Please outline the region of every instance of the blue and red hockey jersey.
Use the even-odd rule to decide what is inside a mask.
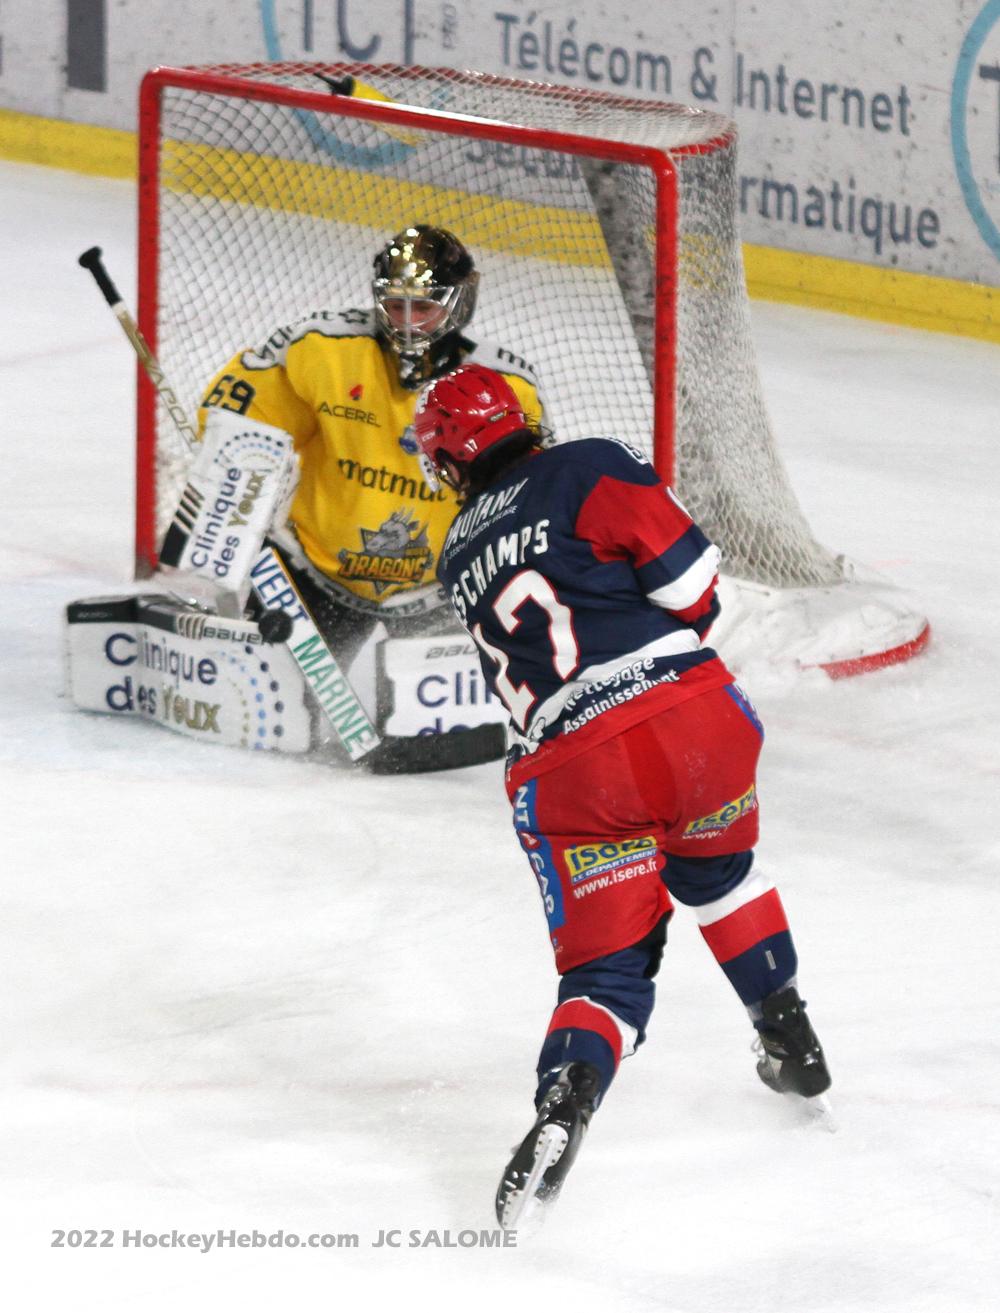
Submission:
[[[718,612],[716,587],[719,554],[646,459],[623,443],[607,438],[590,438],[552,447],[515,466],[459,512],[447,535],[437,572],[457,614],[478,645],[485,679],[511,712],[509,771],[528,779],[674,703],[733,681],[723,662],[702,640]]]

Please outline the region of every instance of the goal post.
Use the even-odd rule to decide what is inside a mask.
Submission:
[[[908,656],[926,642],[927,623],[881,589],[850,580],[843,558],[817,543],[798,504],[771,433],[754,357],[737,222],[735,127],[721,115],[698,109],[456,70],[374,65],[284,63],[155,69],[144,77],[140,97],[139,326],[182,402],[193,415],[210,377],[237,349],[256,347],[317,311],[369,306],[372,255],[391,233],[414,221],[452,228],[473,253],[482,278],[471,334],[499,341],[536,367],[557,439],[606,434],[625,439],[646,452],[721,549],[730,592],[736,589],[743,642],[756,631],[775,656],[844,673]],[[151,385],[139,376],[137,424],[137,571],[150,572],[189,459]],[[774,639],[773,613],[790,604],[812,643],[807,659]],[[833,609],[836,619],[817,640],[810,621]],[[871,623],[878,608],[888,608],[884,623]]]

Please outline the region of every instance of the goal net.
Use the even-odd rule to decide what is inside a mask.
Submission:
[[[613,434],[646,451],[723,553],[725,571],[762,597],[815,595],[845,583],[843,560],[815,541],[788,481],[770,430],[755,363],[736,217],[735,128],[717,113],[447,69],[289,63],[154,70],[144,78],[141,101],[139,322],[175,392],[192,416],[212,375],[237,349],[262,344],[273,332],[318,310],[370,305],[371,258],[390,234],[415,221],[450,227],[472,251],[482,276],[472,334],[508,345],[535,367],[557,439]],[[188,454],[151,386],[140,379],[138,427],[137,565],[148,573],[183,483]],[[899,647],[896,627],[881,646]],[[833,657],[858,655],[850,643]]]

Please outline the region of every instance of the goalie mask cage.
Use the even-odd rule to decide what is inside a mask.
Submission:
[[[723,570],[773,598],[776,589],[798,596],[844,583],[844,562],[815,541],[790,486],[770,431],[755,363],[736,217],[736,131],[730,120],[703,110],[455,70],[389,66],[286,64],[153,69],[142,82],[140,110],[139,324],[178,397],[192,417],[212,375],[237,349],[255,347],[314,311],[370,306],[372,258],[388,237],[412,221],[447,226],[470,248],[482,276],[470,335],[501,342],[537,370],[550,424],[559,440],[602,434],[622,438],[647,453],[723,553]],[[139,374],[137,434],[137,570],[147,574],[182,487],[188,454],[148,379]],[[895,630],[880,648],[897,652],[901,631]],[[838,656],[870,659],[849,645]]]

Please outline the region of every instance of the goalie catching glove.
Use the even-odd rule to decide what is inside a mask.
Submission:
[[[194,594],[208,595],[221,614],[241,615],[250,591],[250,569],[258,555],[266,532],[285,523],[298,480],[298,465],[291,436],[283,430],[215,408],[209,411],[201,444],[197,450],[181,499],[161,548],[160,563],[170,575],[172,590],[189,583]]]

